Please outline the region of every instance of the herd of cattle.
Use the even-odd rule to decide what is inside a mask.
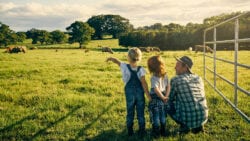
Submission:
[[[7,47],[5,53],[17,53],[21,52],[25,53],[27,52],[27,48],[24,46],[9,46],[11,47]],[[195,45],[195,50],[193,50],[197,53],[198,52],[203,52],[205,48],[205,52],[213,53],[213,51],[210,47],[206,46],[205,47],[202,45]],[[161,52],[160,48],[156,47],[137,47],[143,52],[148,52],[146,53],[153,52]],[[107,52],[112,54],[115,52],[111,49],[113,48],[107,47],[105,47],[97,46],[100,47],[102,52]],[[192,47],[189,47],[188,50],[191,51],[192,51]],[[86,49],[85,52],[85,53],[90,51]],[[35,49],[33,48],[28,48],[31,49]]]

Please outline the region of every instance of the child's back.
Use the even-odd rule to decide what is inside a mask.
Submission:
[[[131,48],[128,52],[128,60],[129,64],[124,63],[115,58],[108,58],[107,61],[111,61],[119,65],[120,68],[122,73],[122,77],[125,84],[125,89],[124,87],[126,99],[126,106],[127,110],[126,123],[128,131],[129,136],[133,135],[134,131],[133,128],[134,120],[135,108],[137,112],[137,116],[139,127],[139,134],[142,135],[145,133],[145,119],[144,115],[145,103],[144,91],[146,92],[147,96],[149,96],[148,87],[146,82],[145,77],[146,72],[144,68],[140,66],[138,66],[138,63],[141,59],[141,55],[142,57],[141,51],[137,48]]]

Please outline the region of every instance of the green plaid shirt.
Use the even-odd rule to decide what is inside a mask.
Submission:
[[[169,99],[170,106],[171,104],[175,110],[175,111],[171,116],[177,121],[185,125],[190,128],[194,128],[198,127],[202,125],[207,122],[208,116],[208,109],[206,100],[205,96],[204,87],[204,85],[202,80],[198,75],[187,73],[184,74],[175,76],[175,77],[171,79],[170,83],[171,85],[171,89]]]

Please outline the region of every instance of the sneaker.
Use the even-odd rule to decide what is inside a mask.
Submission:
[[[153,128],[152,133],[151,131],[151,136],[155,138],[158,138],[160,136],[160,132],[159,128]]]
[[[138,132],[139,137],[143,137],[148,133],[144,130],[146,129],[140,129]]]
[[[197,134],[198,133],[202,133],[200,132],[204,133],[204,127],[203,126],[199,126],[201,127],[194,128],[190,131],[192,131],[192,133]]]
[[[165,128],[165,126],[161,126],[160,132],[161,136],[166,137],[167,135]]]
[[[179,129],[178,133],[181,134],[186,134],[190,132],[190,130],[187,126],[181,125],[181,127]]]
[[[128,128],[128,136],[132,136],[134,133],[133,128]]]

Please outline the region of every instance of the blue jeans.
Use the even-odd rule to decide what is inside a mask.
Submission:
[[[133,123],[135,111],[135,107],[136,108],[137,116],[139,127],[141,129],[145,129],[145,116],[144,118],[145,101],[144,92],[142,88],[130,87],[125,87],[126,102],[127,114],[126,119],[126,123],[128,128],[132,128],[133,127]]]
[[[166,118],[165,109],[164,103],[159,99],[152,99],[152,100],[149,104],[149,108],[150,120],[152,124],[153,128],[157,128],[161,126],[159,125],[161,125],[165,126],[166,122]]]

